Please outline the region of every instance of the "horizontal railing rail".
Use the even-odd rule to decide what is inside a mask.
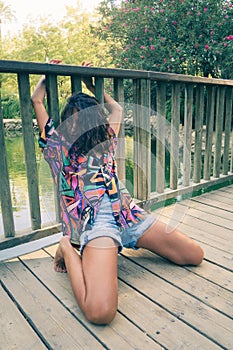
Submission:
[[[41,206],[38,179],[38,175],[33,126],[33,113],[30,97],[32,92],[31,75],[46,74],[48,113],[55,118],[55,123],[59,126],[59,106],[60,94],[58,86],[58,76],[70,77],[70,93],[82,90],[82,77],[91,76],[95,79],[96,96],[103,104],[103,92],[105,88],[106,78],[113,80],[113,94],[116,100],[120,102],[124,108],[124,118],[120,132],[117,155],[119,176],[122,181],[131,184],[131,191],[136,200],[143,205],[152,208],[154,204],[172,198],[177,198],[201,189],[220,184],[228,183],[233,180],[232,108],[233,92],[233,80],[228,80],[197,77],[175,74],[145,71],[48,64],[0,60],[0,71],[2,80],[10,74],[16,74],[22,124],[22,130],[27,178],[31,222],[31,226],[26,234],[19,234],[15,229],[10,180],[9,175],[2,108],[0,108],[0,154],[1,172],[0,183],[1,211],[4,233],[0,242],[0,250],[8,247],[52,234],[60,230],[59,215],[56,203],[56,195],[54,201],[57,214],[57,222],[50,227],[44,226],[41,217]],[[132,143],[132,151],[133,175],[130,179],[126,168],[128,143]],[[125,131],[127,126],[130,130],[130,141]]]

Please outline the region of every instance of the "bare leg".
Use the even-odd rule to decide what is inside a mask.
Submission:
[[[199,245],[194,241],[190,238],[180,232],[176,229],[169,228],[168,225],[160,221],[156,221],[139,239],[136,246],[147,249],[162,256],[179,265],[197,265],[201,263],[203,259],[204,255],[203,251]]]
[[[63,237],[60,242],[55,258],[55,270],[60,272],[60,269],[64,271],[64,267],[67,271],[69,276],[73,292],[79,306],[89,321],[98,324],[106,324],[110,323],[116,314],[118,297],[117,264],[117,260],[118,248],[115,243],[111,238],[105,237],[98,238],[88,243],[83,252],[82,260],[80,257],[72,246],[68,237]],[[64,265],[62,268],[61,265],[62,258],[64,261]]]

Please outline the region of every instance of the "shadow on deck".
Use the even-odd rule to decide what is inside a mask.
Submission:
[[[87,322],[74,300],[67,274],[56,274],[53,270],[53,259],[56,249],[55,245],[0,263],[1,286],[0,299],[1,304],[0,313],[1,340],[0,350],[21,349],[118,349],[203,349],[233,349],[233,199],[233,185],[229,186],[159,210],[156,215],[162,220],[177,225],[180,219],[179,228],[199,242],[205,251],[205,261],[199,267],[178,267],[154,254],[141,250],[137,251],[125,250],[119,257],[119,303],[117,316],[109,326],[95,326]]]

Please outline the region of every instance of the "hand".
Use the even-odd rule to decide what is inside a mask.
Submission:
[[[92,77],[83,77],[82,80],[88,89],[93,92],[95,88],[94,86]],[[82,66],[89,67],[93,67],[93,64],[91,62],[87,62],[83,61],[82,64]]]
[[[50,59],[48,63],[51,64],[58,64],[62,62],[62,60],[60,59],[51,59],[51,61]]]

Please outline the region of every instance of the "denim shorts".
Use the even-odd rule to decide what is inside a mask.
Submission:
[[[121,231],[120,231],[112,214],[112,206],[109,198],[107,194],[105,194],[91,230],[84,231],[80,237],[80,253],[82,254],[83,250],[87,243],[94,239],[101,237],[109,237],[113,239],[118,246],[118,252],[120,252],[123,247],[128,248],[137,249],[136,244],[138,240],[146,231],[153,223],[156,220],[154,215],[148,213],[145,219],[137,224],[135,224]]]

